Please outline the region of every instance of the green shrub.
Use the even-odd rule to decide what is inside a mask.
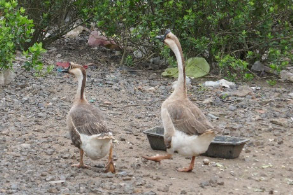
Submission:
[[[94,0],[30,0],[18,0],[19,4],[26,9],[26,13],[30,19],[34,20],[34,28],[35,30],[32,37],[32,42],[25,46],[30,46],[36,42],[42,42],[45,47],[49,45],[56,40],[60,38],[68,32],[76,27],[92,20],[92,10],[95,5],[96,1]]]
[[[247,80],[251,80],[253,77],[253,75],[249,73],[246,72],[250,71],[248,69],[248,64],[247,62],[240,59],[234,59],[236,58],[229,56],[231,55],[226,55],[225,57],[221,58],[218,56],[216,56],[216,60],[218,60],[219,67],[222,74],[223,73],[225,77],[226,75],[226,79],[233,81],[240,79]]]
[[[23,8],[18,8],[17,5],[18,5],[16,1],[10,1],[0,0],[0,57],[1,55],[0,62],[0,71],[6,69],[12,68],[12,62],[14,61],[15,57],[16,50],[19,49],[23,51],[28,60],[25,63],[24,68],[29,69],[34,68],[39,73],[42,69],[42,63],[39,59],[40,55],[45,51],[42,47],[41,42],[40,44],[36,43],[25,52],[23,46],[25,42],[30,42],[32,34],[34,31],[33,26],[33,21],[28,19],[28,17],[24,15],[25,9]]]
[[[179,38],[186,57],[202,56],[207,58],[210,63],[217,61],[225,60],[225,56],[229,56],[235,58],[234,64],[239,62],[238,68],[242,66],[244,61],[249,64],[244,65],[248,68],[250,63],[261,60],[266,64],[277,70],[281,69],[292,60],[293,30],[292,31],[293,19],[293,6],[291,2],[287,0],[283,1],[269,0],[258,1],[254,0],[216,0],[182,1],[166,0],[168,1],[156,0],[143,1],[135,0],[118,0],[112,1],[102,0],[97,2],[95,10],[96,20],[99,28],[108,36],[115,38],[122,48],[129,50],[128,53],[134,50],[141,50],[147,59],[155,53],[167,53],[153,41],[155,36],[164,32],[165,29],[170,28]],[[232,69],[233,65],[227,65]],[[246,70],[241,72],[245,74]]]

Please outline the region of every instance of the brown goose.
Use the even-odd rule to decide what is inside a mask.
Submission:
[[[159,162],[162,160],[171,158],[173,153],[177,151],[180,155],[187,156],[191,156],[192,158],[190,165],[186,168],[178,169],[178,171],[189,172],[193,170],[195,157],[205,152],[208,148],[215,135],[213,126],[207,119],[199,108],[190,101],[187,96],[186,80],[184,60],[182,50],[179,40],[170,30],[167,30],[165,34],[157,37],[165,43],[174,53],[177,59],[179,75],[177,84],[173,92],[163,103],[161,107],[161,116],[164,128],[164,140],[167,150],[168,155],[162,156],[152,156],[154,157],[143,156],[143,158]]]
[[[67,124],[70,134],[73,145],[79,148],[80,152],[80,160],[79,164],[75,164],[71,165],[81,168],[87,168],[83,161],[83,157],[84,151],[87,156],[94,160],[102,158],[109,153],[108,162],[106,166],[106,172],[110,171],[114,174],[115,170],[112,158],[112,139],[114,139],[111,132],[107,128],[104,123],[103,115],[99,109],[89,104],[85,97],[86,71],[82,66],[77,64],[71,63],[69,68],[63,70],[63,72],[73,74],[77,78],[78,82],[78,86],[76,96],[73,105],[68,114],[67,119]]]

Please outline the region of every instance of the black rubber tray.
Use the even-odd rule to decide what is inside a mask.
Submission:
[[[240,154],[242,150],[245,143],[249,141],[248,139],[235,137],[227,136],[216,136],[212,142],[211,143],[206,153],[205,153],[201,155],[212,157],[221,158],[232,159],[237,158]],[[164,131],[163,127],[154,127],[154,128],[144,131],[148,138],[150,145],[153,150],[161,150],[166,151],[166,148],[164,143],[164,139],[163,137]]]

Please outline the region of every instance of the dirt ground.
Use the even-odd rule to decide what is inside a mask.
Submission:
[[[216,120],[208,117],[212,124],[221,130],[221,134],[247,138],[251,140],[246,144],[238,159],[230,160],[200,156],[196,158],[195,169],[190,173],[177,172],[176,169],[189,165],[190,159],[174,154],[173,159],[163,161],[159,164],[142,160],[141,155],[165,154],[165,152],[152,150],[143,131],[161,125],[160,106],[172,91],[171,86],[174,79],[160,77],[162,70],[154,65],[142,66],[131,68],[118,66],[120,58],[114,52],[101,48],[89,48],[83,39],[73,41],[61,39],[49,48],[45,58],[47,64],[53,64],[62,61],[71,61],[82,64],[91,64],[87,70],[86,97],[91,104],[99,107],[105,114],[108,126],[113,132],[119,143],[115,144],[114,155],[117,174],[103,173],[107,158],[95,162],[86,157],[85,162],[91,169],[80,169],[69,166],[79,160],[79,151],[71,143],[66,127],[66,116],[71,106],[77,85],[74,79],[54,70],[53,74],[38,78],[27,72],[18,73],[16,81],[0,89],[0,114],[1,118],[0,129],[0,194],[143,194],[147,195],[160,194],[279,194],[289,195],[293,193],[293,84],[281,82],[271,88],[263,79],[249,83],[249,87],[257,87],[251,92],[243,96],[235,95],[223,95],[223,91],[232,93],[245,83],[237,83],[237,88],[232,89],[222,88],[208,88],[201,85],[205,80],[217,80],[221,78],[211,77],[192,79],[188,92],[190,98],[206,115],[211,114],[220,118]],[[209,165],[202,164],[205,157],[210,161]]]

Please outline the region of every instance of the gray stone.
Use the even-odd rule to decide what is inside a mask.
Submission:
[[[237,108],[235,106],[231,105],[229,105],[228,109],[231,111],[235,111]]]

